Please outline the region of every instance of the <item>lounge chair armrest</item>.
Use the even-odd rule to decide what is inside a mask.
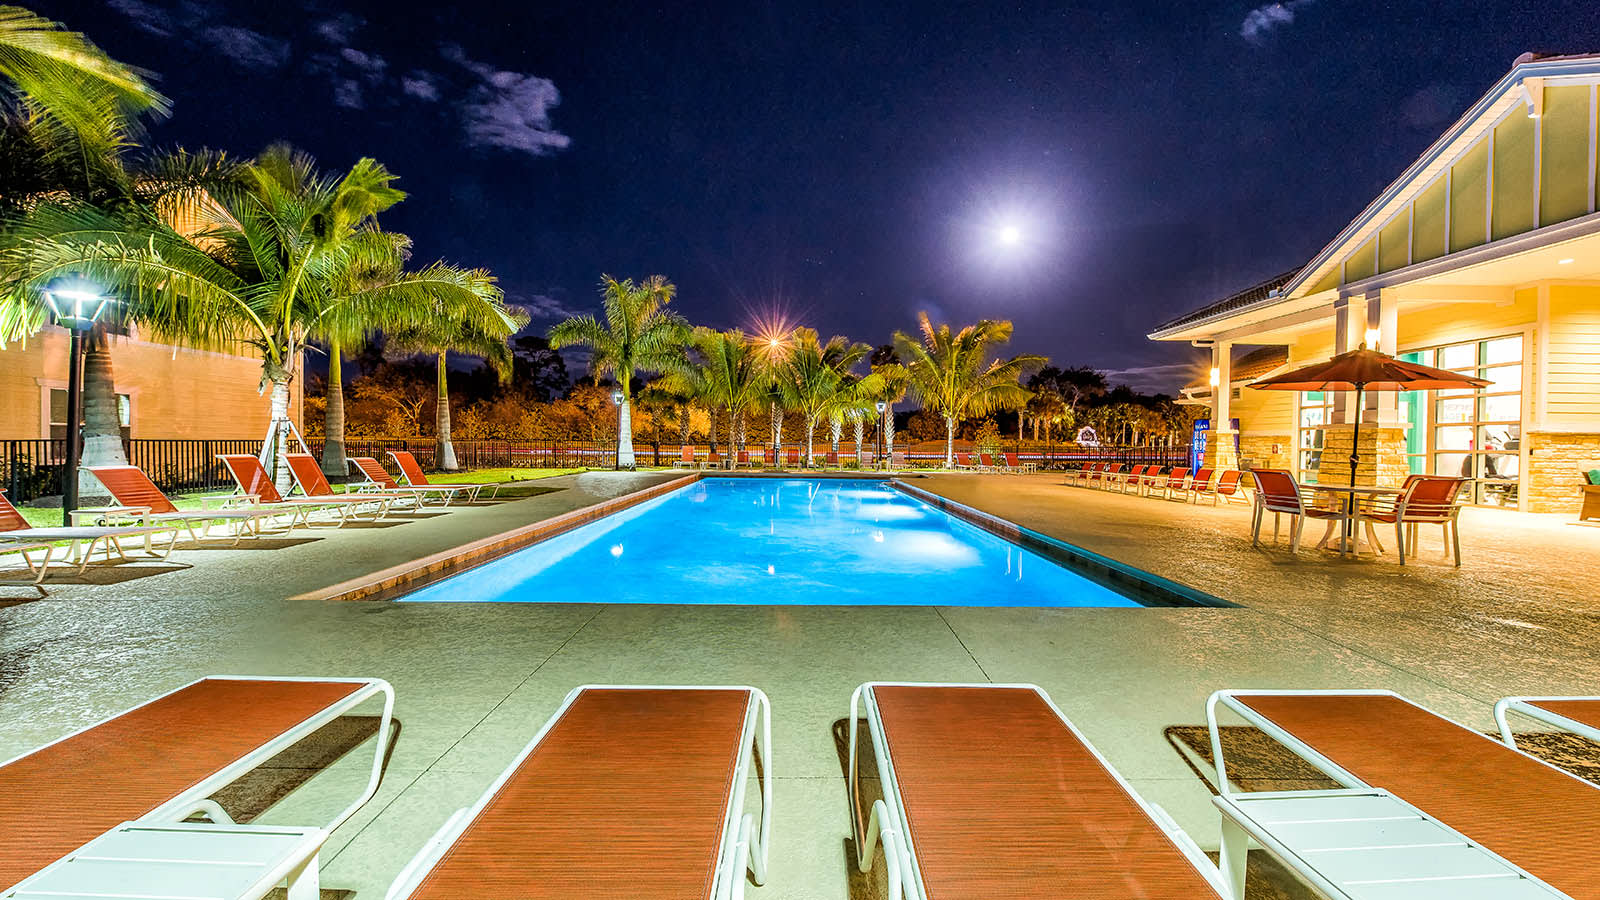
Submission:
[[[221,496],[202,496],[201,501],[201,509],[221,509],[237,505],[254,506],[261,506],[259,494],[236,494]]]
[[[151,513],[151,506],[118,506],[114,505],[99,507],[80,507],[69,512],[69,524],[73,526],[86,525],[106,525],[129,521],[138,521]]]

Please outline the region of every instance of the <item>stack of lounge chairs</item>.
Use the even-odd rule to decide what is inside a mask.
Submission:
[[[1245,852],[1254,842],[1321,895],[1336,900],[1585,900],[1599,897],[1600,846],[1588,838],[1600,813],[1600,788],[1518,750],[1507,720],[1513,715],[1600,739],[1600,698],[1512,697],[1496,705],[1502,743],[1386,691],[1219,691],[1207,703],[1222,826],[1221,861],[1215,865],[1165,811],[1142,797],[1037,685],[873,683],[861,685],[850,700],[848,791],[857,867],[869,872],[881,857],[890,900],[978,897],[1204,898],[1245,900]],[[395,694],[381,679],[207,677],[0,765],[0,884],[4,897],[208,897],[253,900],[286,885],[290,900],[317,897],[319,849],[378,790],[390,738]],[[548,897],[737,898],[766,879],[772,835],[771,707],[764,693],[748,686],[586,686],[575,689],[479,797],[444,820],[395,877],[387,898]],[[382,711],[364,791],[327,825],[237,825],[212,795],[340,715],[380,699]],[[1218,718],[1223,710],[1246,720],[1339,785],[1325,790],[1240,792],[1231,781]],[[869,741],[876,770],[866,772],[860,751]],[[747,808],[754,775],[760,808]]]

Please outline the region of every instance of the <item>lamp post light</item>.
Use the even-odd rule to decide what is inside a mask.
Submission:
[[[620,453],[622,438],[622,406],[624,395],[621,389],[617,388],[612,391],[610,396],[613,403],[617,408],[618,414],[617,422],[618,428],[616,451],[614,455],[614,471],[620,471]]]
[[[886,401],[880,400],[875,402],[874,406],[878,414],[877,445],[877,451],[878,463],[880,468],[886,468],[887,464],[883,457],[884,451],[883,438],[884,440],[884,427],[883,416],[887,406]]]
[[[83,336],[94,324],[111,300],[88,285],[74,284],[51,288],[42,292],[44,300],[59,324],[70,332],[66,421],[66,462],[63,474],[62,494],[63,524],[70,525],[72,512],[78,507],[78,471],[80,460],[80,431],[83,353]]]

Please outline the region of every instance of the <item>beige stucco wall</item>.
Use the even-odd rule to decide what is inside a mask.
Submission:
[[[257,392],[261,370],[259,358],[178,348],[121,336],[112,338],[112,364],[117,393],[130,394],[132,411],[131,434],[133,438],[252,438],[264,435],[269,413],[269,397]],[[12,343],[0,352],[0,439],[27,439],[47,437],[47,389],[65,387],[67,378],[68,334],[62,329],[49,327],[22,343]],[[298,379],[291,393],[291,411],[298,423],[302,392]]]

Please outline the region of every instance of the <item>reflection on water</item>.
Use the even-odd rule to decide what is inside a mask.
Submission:
[[[1020,547],[977,529],[879,482],[862,480],[746,479],[710,478],[421,590],[405,599],[416,601],[583,602],[1055,606],[1134,606],[1133,602]]]

